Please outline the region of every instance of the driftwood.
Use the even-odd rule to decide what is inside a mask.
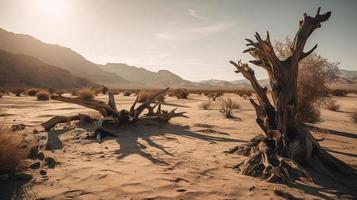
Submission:
[[[252,69],[246,63],[229,61],[236,69],[236,73],[242,73],[245,78],[249,80],[257,96],[257,102],[252,99],[249,100],[255,108],[257,117],[256,122],[264,132],[265,136],[261,135],[254,138],[248,143],[231,149],[228,153],[237,153],[241,155],[248,156],[246,160],[236,166],[241,174],[264,177],[269,181],[288,181],[303,177],[312,180],[311,176],[307,172],[301,165],[314,171],[323,172],[329,176],[337,173],[345,175],[355,175],[355,170],[341,161],[326,152],[309,132],[302,124],[297,115],[298,96],[297,89],[297,82],[299,62],[313,52],[317,48],[317,44],[310,50],[306,52],[303,51],[307,40],[313,31],[321,27],[321,23],[329,19],[331,12],[320,14],[320,7],[314,17],[304,14],[304,18],[299,23],[299,28],[294,39],[293,45],[291,48],[291,56],[284,60],[280,60],[276,55],[270,40],[269,31],[264,41],[258,33],[255,34],[256,42],[246,38],[248,49],[244,51],[249,53],[256,59],[249,62],[255,65],[264,68],[268,73],[272,90],[272,104],[267,95],[267,88],[261,87],[256,78]]]
[[[171,118],[178,117],[186,117],[184,112],[176,112],[175,113],[176,109],[169,111],[162,110],[160,101],[153,106],[151,105],[155,102],[161,97],[167,94],[170,88],[167,88],[154,95],[149,99],[137,107],[138,97],[136,99],[130,109],[131,110],[127,110],[123,109],[119,111],[116,105],[115,100],[113,93],[108,92],[109,99],[107,103],[97,100],[86,100],[79,98],[74,98],[59,96],[51,96],[51,99],[69,103],[77,104],[99,111],[103,117],[102,119],[96,120],[87,115],[81,114],[66,117],[64,116],[56,116],[47,121],[42,124],[45,130],[49,130],[55,126],[60,123],[64,123],[76,120],[81,120],[85,122],[92,122],[96,121],[95,125],[97,130],[95,131],[97,138],[101,139],[101,134],[105,125],[108,124],[119,126],[123,124],[128,124],[135,123],[136,121],[144,118],[162,123],[168,122]],[[147,114],[140,118],[140,116],[146,108],[148,110]],[[153,110],[157,107],[156,111]]]
[[[47,131],[51,130],[54,126],[60,123],[66,123],[68,122],[77,120],[85,122],[92,122],[96,120],[94,119],[88,115],[82,114],[76,114],[78,115],[66,116],[56,116],[47,121],[43,123],[42,124],[42,125],[45,129]]]

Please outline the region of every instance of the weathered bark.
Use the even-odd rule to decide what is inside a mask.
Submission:
[[[169,88],[167,88],[154,95],[149,99],[140,105],[136,109],[136,105],[138,101],[138,97],[134,102],[129,111],[125,109],[118,111],[113,93],[110,92],[108,93],[109,99],[107,104],[101,101],[95,100],[85,100],[78,98],[73,98],[58,96],[52,96],[51,99],[65,102],[72,103],[84,106],[98,111],[102,114],[103,118],[98,120],[96,123],[96,132],[99,136],[99,141],[101,137],[100,135],[101,131],[106,124],[110,124],[119,125],[124,124],[133,123],[140,119],[139,117],[146,108],[148,111],[147,115],[143,118],[150,118],[150,120],[155,120],[161,123],[164,122],[168,122],[171,118],[178,117],[186,117],[184,112],[176,113],[176,108],[169,112],[161,110],[161,102],[157,103],[154,107],[150,105],[169,91]],[[67,117],[63,116],[56,116],[47,121],[41,124],[44,126],[45,130],[49,130],[55,126],[56,124],[63,123],[75,120],[84,120],[93,122],[94,120],[87,115],[80,114],[76,115]],[[157,106],[157,111],[155,112],[154,110]]]
[[[291,47],[292,55],[285,60],[279,60],[275,53],[270,41],[269,31],[264,41],[257,32],[255,36],[257,42],[247,39],[249,48],[243,52],[248,52],[256,59],[250,62],[267,70],[269,77],[272,90],[272,96],[273,104],[270,103],[266,93],[266,88],[261,87],[256,78],[253,71],[248,65],[241,62],[236,62],[230,61],[236,68],[238,73],[242,73],[245,78],[249,80],[257,95],[258,103],[251,99],[250,100],[256,110],[257,118],[257,123],[265,133],[267,135],[254,138],[247,144],[234,148],[227,152],[231,153],[235,152],[245,156],[250,155],[246,160],[237,166],[242,174],[263,176],[270,181],[275,181],[280,180],[287,181],[293,179],[293,173],[297,177],[311,178],[307,173],[298,163],[308,166],[312,168],[316,167],[315,162],[319,163],[320,168],[329,168],[339,173],[355,174],[355,170],[329,154],[320,147],[318,143],[298,119],[297,114],[298,101],[297,82],[299,61],[306,57],[316,49],[316,45],[309,51],[304,53],[304,47],[308,38],[315,29],[321,27],[321,23],[327,21],[330,16],[330,12],[320,15],[320,7],[314,17],[308,16],[304,13],[304,18],[300,23],[299,29],[295,36],[293,48]]]
[[[82,114],[76,114],[78,115],[66,116],[56,116],[45,122],[41,124],[45,129],[47,131],[51,130],[56,124],[62,123],[66,123],[71,121],[75,121],[77,120],[85,122],[92,122],[96,120],[94,119],[88,115]]]

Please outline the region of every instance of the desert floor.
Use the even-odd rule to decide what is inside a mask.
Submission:
[[[34,180],[22,186],[21,190],[27,198],[54,199],[212,199],[283,199],[274,194],[273,189],[281,189],[297,198],[312,199],[351,199],[356,197],[353,191],[357,193],[357,186],[351,186],[352,191],[338,184],[317,184],[302,182],[287,184],[276,184],[268,183],[260,179],[241,175],[232,168],[245,157],[232,154],[225,154],[224,151],[246,142],[251,138],[262,133],[255,121],[255,112],[249,101],[233,94],[225,94],[240,103],[241,108],[234,112],[235,119],[225,119],[217,109],[217,105],[213,105],[209,110],[199,110],[199,103],[207,101],[207,97],[198,95],[190,95],[189,99],[185,100],[167,97],[163,109],[172,109],[177,107],[179,111],[186,111],[189,118],[173,118],[170,123],[157,126],[137,125],[118,129],[119,137],[106,137],[102,143],[92,140],[86,139],[87,130],[76,127],[73,123],[60,126],[49,132],[44,131],[40,124],[55,115],[68,115],[82,113],[97,115],[94,111],[80,106],[56,101],[39,102],[33,97],[25,97],[5,96],[0,99],[1,112],[0,120],[10,124],[25,124],[27,128],[23,132],[29,133],[38,139],[45,148],[41,150],[46,155],[54,157],[58,163],[54,169],[48,169],[41,163],[41,168],[27,171],[35,176]],[[342,106],[339,112],[322,110],[322,121],[312,125],[321,128],[312,134],[316,137],[323,140],[319,143],[332,154],[353,166],[357,167],[357,124],[351,121],[350,114],[357,111],[357,95],[350,95],[346,97],[337,97],[333,98]],[[129,108],[135,97],[115,96],[118,108]],[[1,185],[0,199],[5,199],[13,192],[15,187],[8,187]],[[41,177],[39,169],[47,170],[48,179]],[[100,95],[95,98],[106,102],[107,96]],[[33,129],[37,129],[41,132],[33,135]]]

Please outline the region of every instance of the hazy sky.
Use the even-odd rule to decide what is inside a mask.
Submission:
[[[151,70],[167,69],[187,79],[195,81],[207,79],[214,79],[233,80],[242,78],[233,72],[233,67],[227,62],[231,59],[248,61],[251,56],[242,54],[245,47],[245,38],[253,38],[254,32],[260,32],[265,36],[265,31],[270,30],[272,40],[281,40],[288,36],[293,37],[298,27],[298,22],[302,17],[304,12],[314,15],[318,6],[322,6],[322,11],[332,11],[332,15],[329,21],[323,24],[321,29],[315,31],[309,42],[307,47],[312,47],[316,41],[320,44],[316,52],[332,61],[340,61],[342,68],[357,70],[357,57],[356,53],[357,39],[357,0],[307,0],[303,1],[291,0],[241,0],[198,0],[192,1],[182,0],[50,0],[0,0],[0,27],[12,32],[29,34],[45,42],[57,44],[68,47],[78,52],[88,59],[96,63],[118,62],[144,67]],[[264,78],[265,74],[261,70],[257,70],[258,78]]]

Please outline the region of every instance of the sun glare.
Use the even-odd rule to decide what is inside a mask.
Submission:
[[[31,1],[33,8],[34,6],[34,10],[40,14],[44,15],[46,17],[54,18],[59,19],[64,18],[68,13],[67,14],[68,8],[67,1],[63,0],[33,0]]]

